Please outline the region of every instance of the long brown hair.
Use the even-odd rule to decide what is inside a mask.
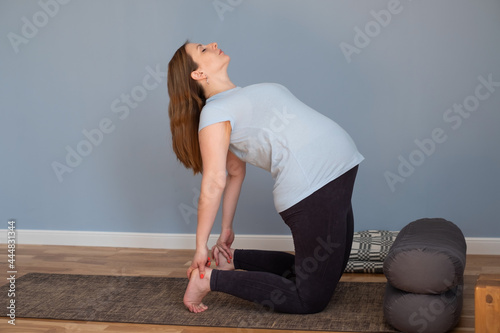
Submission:
[[[170,99],[168,110],[172,135],[172,143],[173,149],[178,159],[185,167],[193,170],[194,174],[200,173],[203,169],[198,136],[198,129],[201,111],[206,102],[202,87],[195,80],[191,78],[191,72],[197,69],[198,65],[194,62],[192,58],[186,51],[186,46],[190,41],[186,41],[175,53],[168,65],[168,74],[167,79],[168,91]]]

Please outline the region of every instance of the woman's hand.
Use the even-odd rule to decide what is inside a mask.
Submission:
[[[209,251],[207,246],[197,249],[192,261],[191,266],[188,268],[187,273],[188,278],[192,277],[191,276],[192,271],[198,268],[199,269],[200,277],[202,280],[204,277],[205,271],[205,267],[209,267],[211,263],[209,255]]]
[[[223,255],[229,263],[232,258],[230,248],[234,240],[234,233],[233,229],[222,229],[220,236],[216,244],[212,249],[212,257],[216,259],[216,264],[219,265],[219,252]]]

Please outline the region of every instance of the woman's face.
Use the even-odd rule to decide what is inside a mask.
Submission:
[[[198,64],[198,71],[213,75],[222,70],[226,70],[230,60],[230,57],[224,53],[220,48],[219,50],[217,43],[212,43],[205,45],[193,43],[186,44],[186,51],[192,58],[194,62]]]

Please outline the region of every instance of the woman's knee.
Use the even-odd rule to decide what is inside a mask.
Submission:
[[[298,314],[312,314],[321,312],[326,308],[328,304],[330,299],[326,301],[321,299],[317,299],[306,302],[303,302],[302,305],[297,313]]]
[[[300,310],[302,314],[308,314],[317,313],[323,311],[328,305],[333,295],[333,289],[326,287],[320,291],[316,290],[315,292],[307,293],[302,293],[299,297],[301,301]]]

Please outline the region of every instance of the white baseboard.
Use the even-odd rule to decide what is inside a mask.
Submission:
[[[44,245],[53,245],[109,247],[147,248],[158,249],[195,249],[195,234],[142,233],[112,232],[76,231],[42,230],[16,230],[17,244]],[[254,248],[270,250],[287,251],[293,251],[293,242],[291,236],[281,235],[237,235],[236,239],[233,244],[233,247],[244,248]],[[217,241],[218,235],[211,235],[209,239],[209,246]],[[7,232],[0,235],[0,243],[7,243]]]
[[[467,254],[482,255],[500,255],[500,238],[493,238],[471,237],[466,237],[467,249]]]
[[[195,249],[195,234],[139,233],[115,232],[71,231],[47,230],[16,230],[16,244],[45,245],[55,245],[109,247],[147,248],[166,249]],[[237,235],[236,239],[233,246],[239,248],[248,248],[283,251],[293,251],[293,241],[291,236],[287,235]],[[467,254],[486,255],[500,255],[500,238],[466,237],[467,247]],[[7,232],[0,233],[0,244],[7,244]],[[216,243],[218,235],[211,235],[209,241],[209,246]]]

